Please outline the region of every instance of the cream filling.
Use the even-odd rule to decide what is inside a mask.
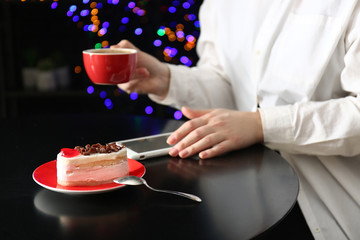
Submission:
[[[89,181],[87,182],[96,181],[105,181],[128,175],[129,173],[129,169],[127,161],[125,160],[118,164],[106,166],[96,166],[92,168],[85,169],[81,169],[73,165],[58,165],[57,173],[58,173],[57,177],[59,181],[66,182]]]
[[[129,174],[129,169],[127,159],[127,153],[126,148],[119,150],[121,151],[106,154],[100,153],[93,154],[84,156],[85,155],[80,155],[75,157],[69,158],[62,157],[60,153],[57,156],[57,179],[62,182],[68,182],[87,181],[91,182],[96,181],[106,181],[114,179],[120,177],[125,176]]]

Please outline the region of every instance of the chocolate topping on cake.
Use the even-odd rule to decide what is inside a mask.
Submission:
[[[115,142],[104,145],[100,144],[101,143],[94,144],[92,145],[88,144],[84,147],[78,146],[77,145],[74,149],[78,150],[82,155],[88,155],[98,153],[106,153],[117,152],[121,150],[121,149],[125,147],[124,145],[117,145]]]

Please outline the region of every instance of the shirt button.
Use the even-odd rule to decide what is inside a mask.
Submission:
[[[261,51],[260,50],[256,50],[255,53],[256,55],[260,55]]]

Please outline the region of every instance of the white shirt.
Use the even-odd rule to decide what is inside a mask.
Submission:
[[[151,95],[152,100],[177,107],[186,106],[199,109],[210,108],[226,108],[244,111],[256,111],[259,106],[263,126],[264,140],[268,147],[293,154],[319,155],[322,160],[329,156],[355,156],[360,154],[360,2],[356,0],[330,0],[322,1],[300,0],[205,0],[200,10],[201,35],[197,44],[197,49],[200,59],[196,67],[175,66],[170,64],[171,79],[168,96],[162,101]],[[299,203],[317,239],[348,239],[352,232],[360,240],[359,230],[351,229],[339,238],[332,238],[330,234],[321,230],[315,231],[320,225],[309,220],[323,210],[303,208],[313,185],[308,188],[304,184],[299,196]],[[310,161],[307,167],[295,168],[302,171],[312,167]],[[310,199],[321,204],[322,199],[319,197]],[[318,185],[327,188],[326,182]]]
[[[288,160],[295,170],[299,178],[300,184],[300,188],[298,198],[298,202],[311,231],[315,239],[324,240],[341,240],[346,239],[355,240],[360,239],[360,189],[359,185],[360,181],[360,156],[353,157],[335,156],[321,156],[283,153],[281,154]]]

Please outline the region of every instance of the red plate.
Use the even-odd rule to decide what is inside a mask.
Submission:
[[[35,182],[41,186],[50,190],[63,193],[76,194],[83,194],[100,193],[114,190],[119,188],[124,187],[124,185],[113,183],[106,184],[94,186],[70,187],[63,186],[57,184],[57,177],[56,160],[53,160],[42,165],[35,169],[33,173],[33,178]],[[141,163],[137,161],[132,159],[128,159],[129,169],[129,175],[141,177],[145,174],[146,169]]]

